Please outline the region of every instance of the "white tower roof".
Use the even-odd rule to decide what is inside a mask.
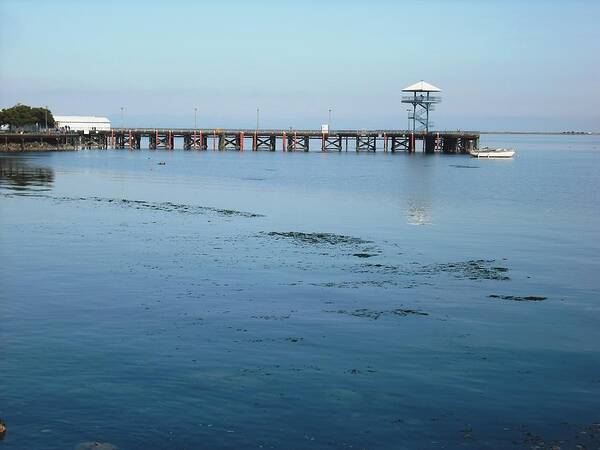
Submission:
[[[429,83],[422,80],[409,86],[401,90],[404,92],[441,92],[441,89]]]

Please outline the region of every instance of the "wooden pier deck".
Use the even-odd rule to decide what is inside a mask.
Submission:
[[[191,150],[278,151],[312,151],[335,152],[346,151],[369,152],[381,151],[386,152],[465,153],[478,148],[480,133],[473,131],[442,131],[414,132],[407,130],[335,130],[325,133],[320,130],[244,129],[130,128],[116,128],[111,130],[86,133],[81,132],[15,133],[0,133],[0,150],[9,150],[19,146],[22,151],[35,147],[53,149],[140,149],[144,148],[173,150],[177,148]]]

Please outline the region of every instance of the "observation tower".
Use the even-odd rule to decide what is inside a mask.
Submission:
[[[409,120],[412,120],[412,132],[423,131],[428,132],[433,123],[429,123],[429,112],[433,110],[436,103],[441,103],[441,97],[431,94],[441,92],[442,89],[422,80],[403,89],[402,92],[411,93],[413,95],[404,95],[401,102],[412,105],[412,112],[409,116]]]

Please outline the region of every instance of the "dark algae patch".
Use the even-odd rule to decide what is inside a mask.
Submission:
[[[284,315],[269,315],[266,314],[262,315],[254,315],[250,317],[254,319],[271,320],[285,320],[291,318],[290,314]]]
[[[93,442],[83,442],[79,444],[75,447],[75,450],[118,450],[117,446],[107,442],[99,442],[95,441]]]
[[[376,287],[385,288],[389,286],[395,286],[398,284],[392,280],[364,280],[360,281],[348,281],[336,282],[314,283],[311,285],[329,288],[354,289],[358,289],[362,287]]]
[[[332,245],[357,245],[366,244],[372,242],[363,239],[349,236],[329,233],[308,233],[291,231],[285,232],[278,232],[272,231],[265,234],[276,239],[288,239],[296,243],[301,244],[319,245],[323,244]]]
[[[150,202],[141,200],[111,199],[96,197],[90,197],[88,198],[82,198],[79,200],[86,200],[104,203],[119,205],[123,207],[130,207],[136,209],[144,209],[165,212],[175,212],[194,215],[199,215],[209,213],[214,213],[221,216],[233,216],[251,218],[264,217],[258,214],[228,209],[223,209],[211,207],[172,203],[173,202]],[[71,200],[71,198],[64,197],[59,199]]]
[[[376,254],[364,253],[354,253],[353,256],[360,258],[368,258],[372,257],[377,256]]]
[[[509,269],[505,267],[494,266],[495,260],[473,260],[469,261],[422,265],[418,263],[414,263],[404,266],[376,263],[366,263],[353,270],[356,273],[371,273],[388,274],[410,276],[424,276],[435,275],[443,273],[448,273],[453,275],[457,278],[475,280],[487,279],[488,280],[510,280],[506,274]]]
[[[324,312],[343,314],[361,318],[365,318],[373,320],[377,320],[383,316],[402,316],[402,317],[410,315],[426,316],[430,315],[428,313],[418,310],[397,308],[389,310],[372,310],[364,308],[353,310],[329,310]]]
[[[553,436],[544,436],[527,429],[523,426],[519,427],[522,435],[521,442],[524,448],[546,450],[558,450],[577,449],[581,450],[594,449],[600,449],[600,423],[595,423],[585,426],[574,426],[567,423],[563,423],[559,426],[561,437]]]
[[[174,212],[193,215],[214,214],[221,216],[228,217],[234,216],[239,217],[252,218],[265,217],[262,215],[254,213],[221,208],[164,202],[152,202],[141,200],[136,200],[94,197],[77,197],[55,196],[40,194],[34,194],[28,196],[39,198],[47,198],[55,201],[64,202],[93,202],[125,208],[130,208],[138,210],[149,210],[169,213]],[[5,196],[11,196],[14,194],[1,194]]]
[[[462,262],[455,262],[439,264],[426,265],[422,267],[421,271],[425,274],[448,273],[453,275],[457,278],[476,280],[494,280],[503,281],[511,279],[506,274],[509,269],[505,267],[498,266],[494,266],[495,260],[480,260],[482,259]]]
[[[380,287],[397,286],[408,288],[418,286],[431,285],[433,277],[444,274],[448,274],[458,279],[479,281],[483,280],[504,281],[511,279],[506,274],[510,270],[506,267],[498,266],[496,260],[473,260],[469,261],[431,264],[425,265],[415,262],[399,265],[380,263],[364,263],[345,269],[355,274],[364,274],[372,279],[331,282],[318,284],[324,287],[351,287],[374,286]]]
[[[517,301],[531,301],[533,302],[546,300],[548,298],[544,296],[524,296],[502,295],[492,294],[488,296],[489,298],[506,300]]]

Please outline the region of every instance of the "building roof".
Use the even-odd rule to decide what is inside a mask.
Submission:
[[[441,89],[433,85],[422,80],[409,86],[401,90],[404,92],[441,92]]]
[[[65,122],[88,123],[110,123],[109,119],[105,117],[89,116],[65,116],[53,115],[55,121],[60,122]]]

